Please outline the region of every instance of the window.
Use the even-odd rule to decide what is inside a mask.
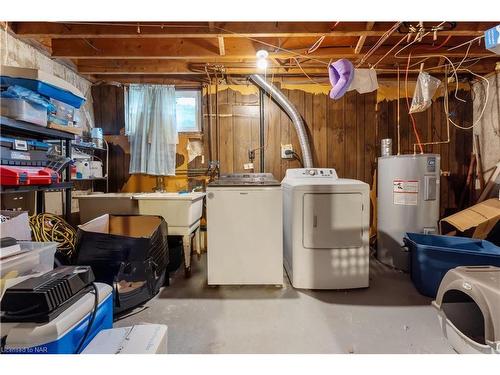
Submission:
[[[197,132],[201,131],[201,91],[197,90],[176,90],[176,124],[178,132]]]

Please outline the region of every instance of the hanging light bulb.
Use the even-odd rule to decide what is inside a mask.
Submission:
[[[268,52],[265,50],[258,50],[256,54],[257,60],[256,64],[258,69],[263,70],[267,69],[268,65],[267,56],[268,58]]]
[[[257,68],[261,70],[263,70],[267,69],[268,63],[266,59],[258,59],[257,62]]]
[[[257,50],[256,57],[259,59],[266,59],[268,56],[268,52],[265,50],[259,50],[258,52]]]

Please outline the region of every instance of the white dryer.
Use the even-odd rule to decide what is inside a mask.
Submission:
[[[344,289],[369,287],[369,226],[370,208],[368,184],[357,180],[338,178],[335,170],[330,168],[310,168],[308,169],[288,169],[282,184],[283,195],[284,257],[284,265],[292,284],[295,288],[310,289]]]

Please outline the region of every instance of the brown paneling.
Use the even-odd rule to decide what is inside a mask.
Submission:
[[[376,103],[376,94],[372,93],[361,95],[355,92],[348,92],[341,100],[333,101],[326,95],[309,93],[298,90],[282,90],[297,108],[305,121],[310,140],[314,163],[317,167],[334,167],[340,177],[361,179],[371,185],[379,151],[380,139],[393,138],[393,152],[397,153],[397,101]],[[221,172],[243,171],[243,164],[248,162],[248,149],[258,147],[259,128],[258,95],[243,95],[236,91],[227,90],[219,92],[219,123],[223,123],[219,140],[222,148],[220,158]],[[441,178],[441,193],[442,197],[441,214],[456,210],[458,198],[463,187],[471,150],[471,132],[453,128],[451,131],[452,141],[449,145],[426,146],[425,152],[441,153],[442,169],[450,172],[450,176]],[[265,172],[272,172],[278,180],[283,178],[287,168],[299,168],[299,162],[295,160],[280,159],[280,144],[292,144],[296,152],[302,157],[298,140],[292,124],[284,112],[266,97],[264,101],[265,125]],[[446,139],[446,122],[443,109],[443,101],[441,97],[426,111],[415,115],[418,131],[422,142],[437,141]],[[416,138],[408,115],[406,99],[400,99],[400,112],[401,153],[412,153]],[[450,110],[457,122],[471,121],[472,109],[469,101],[465,104],[452,104],[450,99]],[[233,116],[228,119],[222,116],[231,112]],[[465,93],[461,93],[461,97],[471,99]],[[255,166],[258,171],[258,151]],[[231,149],[231,138],[234,145]]]
[[[122,86],[108,85],[98,85],[96,86],[92,86],[92,94],[94,106],[95,126],[102,128],[105,135],[119,135],[121,129],[125,127],[124,116],[124,90]]]
[[[371,184],[377,157],[380,152],[380,139],[389,137],[393,139],[393,153],[397,152],[397,101],[376,103],[376,93],[361,95],[351,91],[339,100],[335,101],[322,94],[313,94],[297,90],[282,90],[297,108],[306,122],[315,166],[335,168],[340,176],[360,179]],[[259,147],[260,119],[258,95],[242,95],[239,91],[223,90],[211,96],[211,126],[209,130],[208,97],[203,98],[205,160],[219,160],[221,173],[244,172],[243,164],[248,162],[248,150]],[[456,210],[459,197],[464,185],[472,144],[472,133],[451,126],[451,143],[426,147],[424,152],[435,152],[441,154],[441,170],[450,172],[450,177],[441,177],[441,215]],[[279,179],[283,178],[287,168],[299,168],[299,161],[281,158],[281,144],[292,144],[296,152],[302,157],[297,136],[287,115],[265,96],[264,105],[265,121],[264,125],[265,172],[271,172]],[[103,85],[92,88],[96,126],[102,127],[106,135],[119,135],[124,126],[123,88]],[[442,97],[424,113],[416,114],[417,126],[422,142],[446,140],[447,126]],[[128,154],[115,145],[110,149],[110,191],[119,191],[128,177]],[[412,153],[415,140],[411,122],[407,113],[406,99],[400,99],[400,115],[401,153]],[[472,109],[469,93],[459,92],[460,97],[468,101],[464,104],[450,98],[450,112],[455,121],[466,125],[471,123]],[[259,171],[259,152],[256,150],[255,168]],[[210,145],[212,149],[212,157],[208,152]]]

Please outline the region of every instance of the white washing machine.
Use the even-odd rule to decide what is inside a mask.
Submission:
[[[338,178],[335,170],[330,168],[310,168],[308,169],[288,169],[282,182],[283,196],[284,250],[284,265],[291,282],[295,288],[310,289],[345,289],[369,287],[369,222],[370,208],[368,184],[357,180]]]
[[[280,183],[269,173],[242,173],[223,176],[214,182],[210,183],[207,188],[207,233],[208,285],[262,285],[266,284],[283,285],[282,193]]]

